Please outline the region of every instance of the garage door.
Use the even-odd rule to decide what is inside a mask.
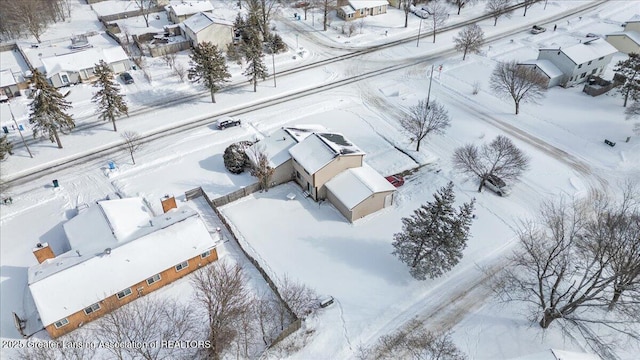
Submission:
[[[121,73],[127,70],[124,63],[122,62],[117,62],[113,64],[112,65],[114,73]]]

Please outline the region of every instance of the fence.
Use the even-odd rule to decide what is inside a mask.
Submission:
[[[589,95],[593,96],[597,96],[603,94],[607,92],[616,86],[617,86],[617,83],[613,81],[608,81],[596,76],[594,77],[590,77],[582,90]]]
[[[148,9],[141,10],[139,9],[120,13],[108,15],[100,16],[99,19],[100,21],[107,22],[123,19],[131,17],[142,16],[140,15],[146,14],[153,17],[161,15],[153,14],[165,11],[163,6],[155,6]]]
[[[185,39],[184,41],[168,43],[166,44],[155,45],[147,46],[151,57],[157,57],[172,53],[176,53],[180,51],[187,50],[191,48],[191,42]]]
[[[245,188],[219,198],[211,200],[201,187],[195,188],[184,193],[187,201],[202,196],[210,207],[216,214],[235,241],[244,255],[254,266],[260,273],[281,303],[283,304],[289,315],[294,321],[275,338],[269,346],[271,347],[284,339],[291,334],[298,330],[301,326],[301,321],[291,309],[287,302],[283,299],[276,285],[267,273],[262,267],[257,260],[250,255],[243,247],[241,243],[231,227],[220,212],[217,207],[216,201],[223,202],[227,200],[229,195],[236,194],[231,197],[232,198],[240,195],[241,191],[247,191],[248,192],[245,196],[256,191],[252,189],[257,185],[259,190],[259,184],[252,184]]]

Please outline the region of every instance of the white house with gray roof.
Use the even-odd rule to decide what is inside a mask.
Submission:
[[[234,36],[233,23],[226,20],[214,17],[212,13],[200,12],[183,21],[180,25],[183,35],[195,46],[204,42],[209,42],[217,46],[221,50],[226,50],[227,45],[233,42]]]

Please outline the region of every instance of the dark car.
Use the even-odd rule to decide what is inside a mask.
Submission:
[[[133,78],[128,72],[123,72],[125,73],[120,74],[120,77],[125,84],[130,84],[134,83],[134,79]]]
[[[510,194],[510,189],[502,179],[494,175],[489,175],[485,181],[485,186],[500,196],[506,196]]]
[[[392,176],[387,176],[386,179],[388,181],[396,188],[402,186],[404,183],[405,182],[403,177],[398,175],[390,175]]]
[[[542,27],[543,26],[534,25],[531,30],[531,33],[534,34],[539,34],[546,31],[546,28]]]
[[[225,129],[227,128],[241,125],[241,120],[232,118],[233,117],[224,117],[216,121],[218,129]]]

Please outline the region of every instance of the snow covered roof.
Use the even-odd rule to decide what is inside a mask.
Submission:
[[[387,180],[372,168],[365,164],[361,167],[347,169],[328,181],[325,185],[338,199],[346,207],[351,210],[373,194],[382,192],[393,191],[395,190],[394,186],[390,184]]]
[[[603,39],[599,38],[593,40],[584,42],[561,49],[561,51],[575,63],[578,64],[582,64],[592,60],[598,59],[598,58],[616,53],[618,50]]]
[[[509,359],[512,360],[603,360],[597,355],[593,354],[574,352],[554,349],[550,349],[545,351],[522,356]]]
[[[199,12],[183,21],[182,25],[196,33],[197,33],[211,25],[215,23],[229,26],[233,26],[233,23],[223,19],[214,18],[212,14],[208,13]]]
[[[197,213],[187,205],[154,218],[146,226],[135,232],[137,237],[113,246],[109,252],[103,249],[98,253],[76,253],[75,249],[29,268],[28,283],[43,324],[46,326],[171,267],[196,256],[214,247],[214,241]],[[117,203],[111,210],[115,211],[119,208],[127,211],[117,216],[121,220],[137,210],[131,208],[135,203]],[[126,220],[115,225],[117,233],[131,228],[133,222]],[[88,211],[78,214],[89,221],[86,227],[96,224],[94,215]],[[106,228],[102,227],[93,230],[96,236]],[[84,242],[93,242],[95,237],[86,237]],[[108,235],[99,239],[108,239]]]
[[[210,1],[207,0],[203,1],[192,2],[194,1],[179,3],[181,4],[171,4],[166,7],[167,11],[172,11],[178,16],[193,14],[200,12],[212,11],[214,8]]]
[[[316,133],[307,137],[302,141],[289,149],[291,155],[309,174],[313,174],[322,168],[337,156],[344,155],[365,155],[362,151],[346,139],[342,134],[336,133]]]
[[[389,5],[388,1],[386,0],[350,0],[349,3],[350,6],[357,10],[362,9],[375,7],[380,6]]]
[[[291,158],[288,150],[298,142],[295,137],[290,134],[284,127],[276,131],[269,136],[250,146],[247,153],[250,154],[252,148],[258,148],[266,153],[268,157],[270,166],[275,168],[284,163]]]
[[[11,71],[9,70],[3,70],[1,71],[0,72],[0,87],[5,87],[13,85],[16,85],[17,83]]]
[[[627,19],[627,23],[632,22],[640,22],[640,15],[638,14],[634,14],[628,21]]]
[[[355,12],[355,11],[352,6],[343,6],[339,8],[344,12],[344,13],[348,15],[349,14],[354,14]]]
[[[635,43],[640,45],[640,32],[636,31],[625,31],[621,32],[617,32],[605,35],[607,36],[605,37],[616,36],[625,36],[627,37]]]
[[[60,72],[67,71],[77,72],[81,70],[92,68],[102,60],[109,64],[128,59],[128,57],[121,47],[113,47],[104,49],[92,48],[57,56],[46,57],[41,59],[47,77],[50,77]]]
[[[547,60],[530,60],[519,63],[525,65],[535,65],[545,74],[551,79],[563,76],[563,72],[555,65],[551,61]]]

